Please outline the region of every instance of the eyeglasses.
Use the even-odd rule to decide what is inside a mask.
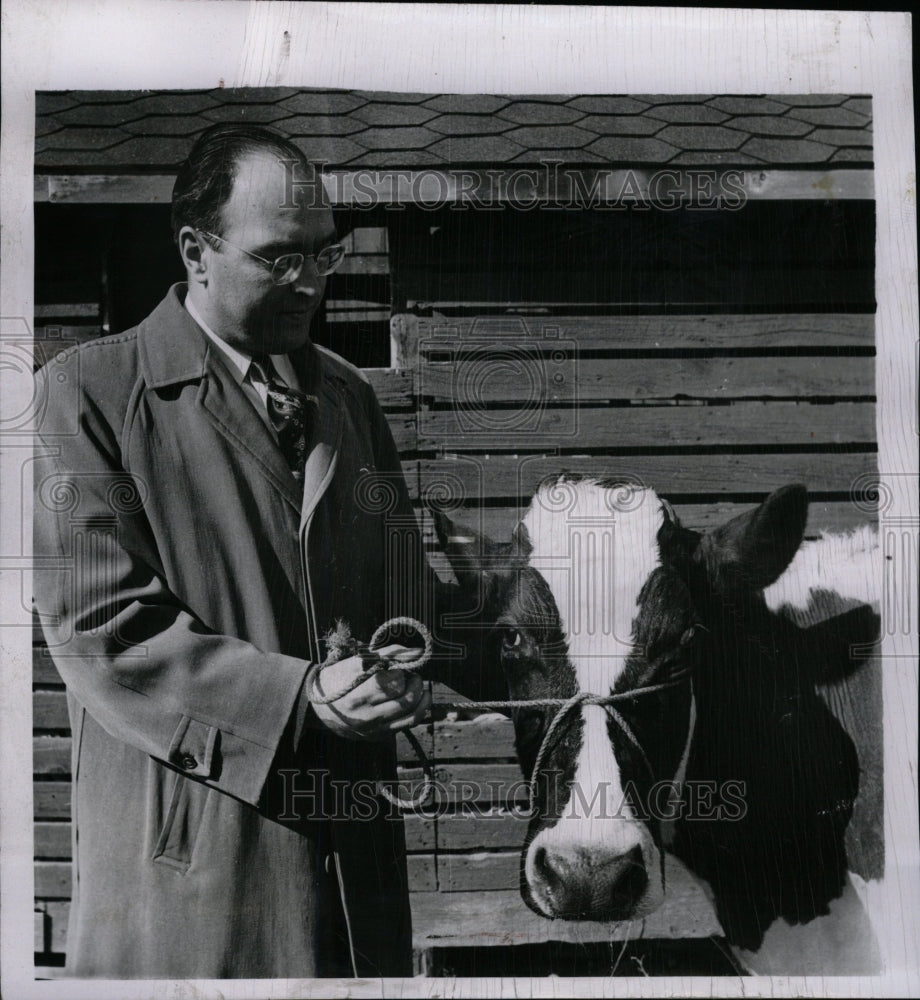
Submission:
[[[263,264],[269,269],[272,281],[277,285],[292,284],[300,275],[305,265],[308,261],[314,277],[324,277],[334,272],[340,266],[347,252],[345,246],[339,243],[329,245],[314,255],[305,255],[301,253],[284,254],[271,261],[234,244],[222,237],[205,231],[197,230],[203,237],[229,245]]]

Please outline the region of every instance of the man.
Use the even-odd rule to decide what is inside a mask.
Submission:
[[[200,136],[176,178],[172,229],[188,275],[138,327],[79,347],[38,380],[43,405],[36,466],[35,598],[52,655],[67,686],[73,733],[74,894],[68,936],[68,972],[76,976],[201,978],[411,975],[411,942],[402,825],[380,809],[351,810],[347,789],[394,775],[393,731],[418,723],[429,707],[421,680],[398,669],[376,675],[330,704],[311,704],[313,673],[324,657],[323,635],[341,618],[362,641],[389,615],[398,580],[418,568],[388,564],[388,515],[412,518],[395,446],[370,387],[357,370],[309,341],[308,326],[342,253],[319,179],[293,144],[258,126],[218,125]],[[367,665],[358,654],[346,657],[321,673],[322,692],[343,692]],[[385,483],[393,502],[386,512],[362,500],[371,482]],[[398,661],[404,647],[391,645],[384,653]]]

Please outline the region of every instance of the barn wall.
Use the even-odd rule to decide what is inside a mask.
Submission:
[[[442,572],[425,505],[457,506],[454,516],[496,537],[506,537],[541,479],[562,470],[639,480],[670,500],[686,525],[703,530],[749,507],[777,486],[802,481],[812,494],[808,531],[845,530],[875,517],[869,486],[876,473],[874,353],[874,203],[867,197],[830,199],[801,172],[805,163],[864,167],[871,162],[868,101],[839,95],[808,99],[547,98],[541,105],[496,98],[279,93],[232,106],[247,116],[270,115],[292,134],[301,118],[305,133],[352,115],[347,137],[328,136],[329,162],[438,164],[437,156],[496,164],[522,157],[524,135],[536,151],[586,128],[597,130],[562,157],[583,162],[783,163],[797,167],[781,177],[789,198],[769,198],[732,212],[636,206],[585,210],[396,206],[365,211],[339,204],[337,221],[353,252],[332,281],[313,335],[367,370],[390,421],[432,559]],[[36,207],[36,344],[39,363],[68,345],[128,327],[150,311],[172,280],[180,280],[164,204],[139,204],[169,191],[168,175],[189,145],[183,136],[146,139],[147,115],[189,132],[219,117],[221,94],[125,97],[116,131],[110,120],[117,100],[48,94],[38,160],[49,173],[117,171],[118,176],[39,178],[45,202]],[[508,721],[445,710],[417,734],[435,758],[445,801],[406,822],[418,949],[612,939],[629,928],[591,925],[556,927],[525,910],[517,892],[517,856],[525,828],[507,799],[480,795],[471,811],[462,801],[471,782],[520,780]],[[36,957],[47,971],[63,964],[70,885],[70,742],[64,690],[36,627],[34,653]],[[879,673],[864,671],[829,694],[832,706],[858,739],[866,793],[851,831],[850,860],[867,878],[881,873],[881,762],[874,747],[881,718]],[[697,890],[675,877],[673,900],[646,926],[645,937],[704,937],[718,930]],[[86,150],[103,117],[113,143],[100,154]],[[402,775],[410,785],[420,777],[413,754],[401,740]],[[677,140],[729,147],[732,153],[681,153]],[[396,134],[428,142],[427,151],[392,152]],[[462,136],[474,117],[505,134]],[[628,126],[657,138],[605,139]],[[545,124],[564,113],[579,125]],[[454,699],[439,687],[435,700]]]

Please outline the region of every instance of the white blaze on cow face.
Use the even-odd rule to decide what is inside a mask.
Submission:
[[[649,490],[627,492],[584,481],[558,483],[538,493],[523,521],[532,545],[529,564],[544,577],[555,600],[579,692],[609,695],[631,656],[642,653],[633,646],[634,623],[639,613],[638,599],[644,584],[661,562],[657,536],[664,517],[659,499]],[[541,831],[529,845],[524,872],[535,902],[549,916],[557,916],[540,871],[548,858],[559,857],[567,876],[603,879],[605,872],[615,872],[618,857],[642,858],[649,881],[630,915],[641,915],[659,905],[664,888],[660,885],[658,852],[645,824],[638,820],[624,798],[621,775],[608,734],[608,714],[601,706],[582,706],[583,739],[569,800],[556,824]],[[567,501],[565,510],[554,509],[553,501],[560,495]],[[580,865],[583,870],[576,874],[571,868]]]

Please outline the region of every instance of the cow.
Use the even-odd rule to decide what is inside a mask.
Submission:
[[[850,896],[844,836],[858,791],[859,766],[853,742],[816,691],[815,684],[855,668],[850,649],[874,640],[879,618],[862,603],[832,622],[805,628],[767,604],[763,593],[780,579],[802,545],[807,513],[807,491],[797,484],[779,489],[755,508],[704,534],[687,529],[652,490],[599,479],[561,476],[541,486],[509,542],[496,543],[434,512],[437,537],[478,620],[479,657],[501,664],[509,700],[528,703],[511,710],[519,762],[532,787],[532,814],[521,858],[521,892],[526,905],[547,919],[634,920],[654,911],[663,900],[666,846],[707,884],[726,937],[752,970],[774,924],[806,924],[829,914],[835,899]]]

